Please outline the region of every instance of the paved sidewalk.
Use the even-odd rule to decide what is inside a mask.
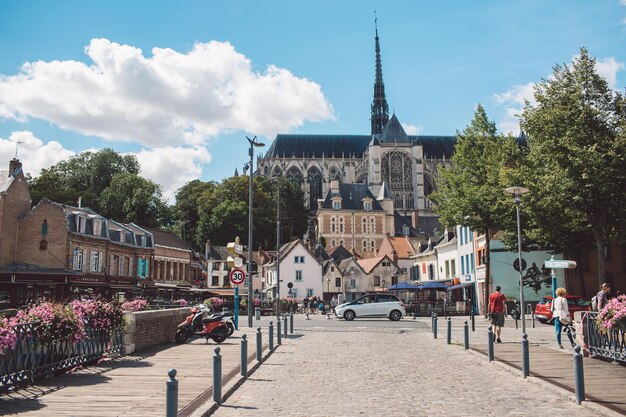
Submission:
[[[531,382],[486,362],[483,357],[466,353],[457,345],[446,345],[445,340],[433,340],[430,329],[375,328],[355,320],[353,328],[310,328],[302,331],[303,337],[289,339],[213,414],[220,417],[237,416],[270,416],[277,415],[300,416],[490,416],[513,415],[592,416],[597,414]]]

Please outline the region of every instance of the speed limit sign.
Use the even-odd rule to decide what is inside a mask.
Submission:
[[[241,285],[245,280],[246,275],[244,270],[239,268],[234,268],[229,272],[229,277],[233,285]]]

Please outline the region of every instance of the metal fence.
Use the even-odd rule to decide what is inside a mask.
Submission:
[[[598,314],[597,312],[590,312],[583,315],[586,322],[587,336],[587,343],[588,349],[591,354],[615,361],[626,362],[626,338],[624,329],[618,329],[605,333],[599,331],[596,321]]]
[[[65,373],[77,366],[95,363],[105,355],[120,355],[123,344],[123,333],[114,333],[107,329],[94,329],[87,318],[85,326],[86,338],[78,343],[61,342],[42,344],[36,334],[38,323],[26,323],[16,325],[17,340],[14,348],[0,354],[0,392],[6,391],[33,384],[36,379]]]

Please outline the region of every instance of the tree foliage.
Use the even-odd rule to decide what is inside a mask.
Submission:
[[[605,279],[603,250],[612,236],[623,235],[626,218],[624,207],[626,203],[626,104],[623,94],[611,90],[606,81],[595,70],[595,59],[591,58],[586,49],[582,48],[578,57],[574,59],[571,65],[555,66],[551,77],[536,85],[534,95],[536,104],[526,103],[522,116],[522,126],[528,135],[529,149],[527,165],[527,179],[532,195],[529,205],[532,229],[531,234],[537,241],[554,246],[559,252],[574,256],[582,251],[592,235],[595,241],[598,257],[598,279],[601,283]]]
[[[504,192],[504,188],[514,184],[505,184],[503,180],[504,171],[511,169],[520,158],[520,150],[515,139],[498,134],[495,123],[489,120],[483,107],[478,105],[471,123],[461,132],[457,134],[457,143],[449,166],[440,168],[436,192],[430,195],[435,204],[435,209],[440,215],[442,224],[448,227],[452,227],[458,224],[467,226],[486,235],[486,247],[489,248],[492,231],[506,226],[514,216],[513,212],[514,208],[511,197]],[[487,250],[485,284],[485,306],[487,305],[488,291],[490,283],[490,269],[489,250]]]

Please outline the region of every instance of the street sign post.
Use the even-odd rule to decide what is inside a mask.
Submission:
[[[239,287],[245,280],[246,275],[244,270],[240,268],[232,268],[229,274],[230,281],[235,285],[234,306],[234,321],[235,329],[239,330],[238,329],[239,302]]]
[[[544,264],[544,268],[551,268],[552,286],[552,291],[553,299],[556,299],[556,287],[557,283],[556,280],[556,269],[574,269],[577,265],[575,261],[565,260],[555,260],[553,255],[550,260],[546,260]]]

